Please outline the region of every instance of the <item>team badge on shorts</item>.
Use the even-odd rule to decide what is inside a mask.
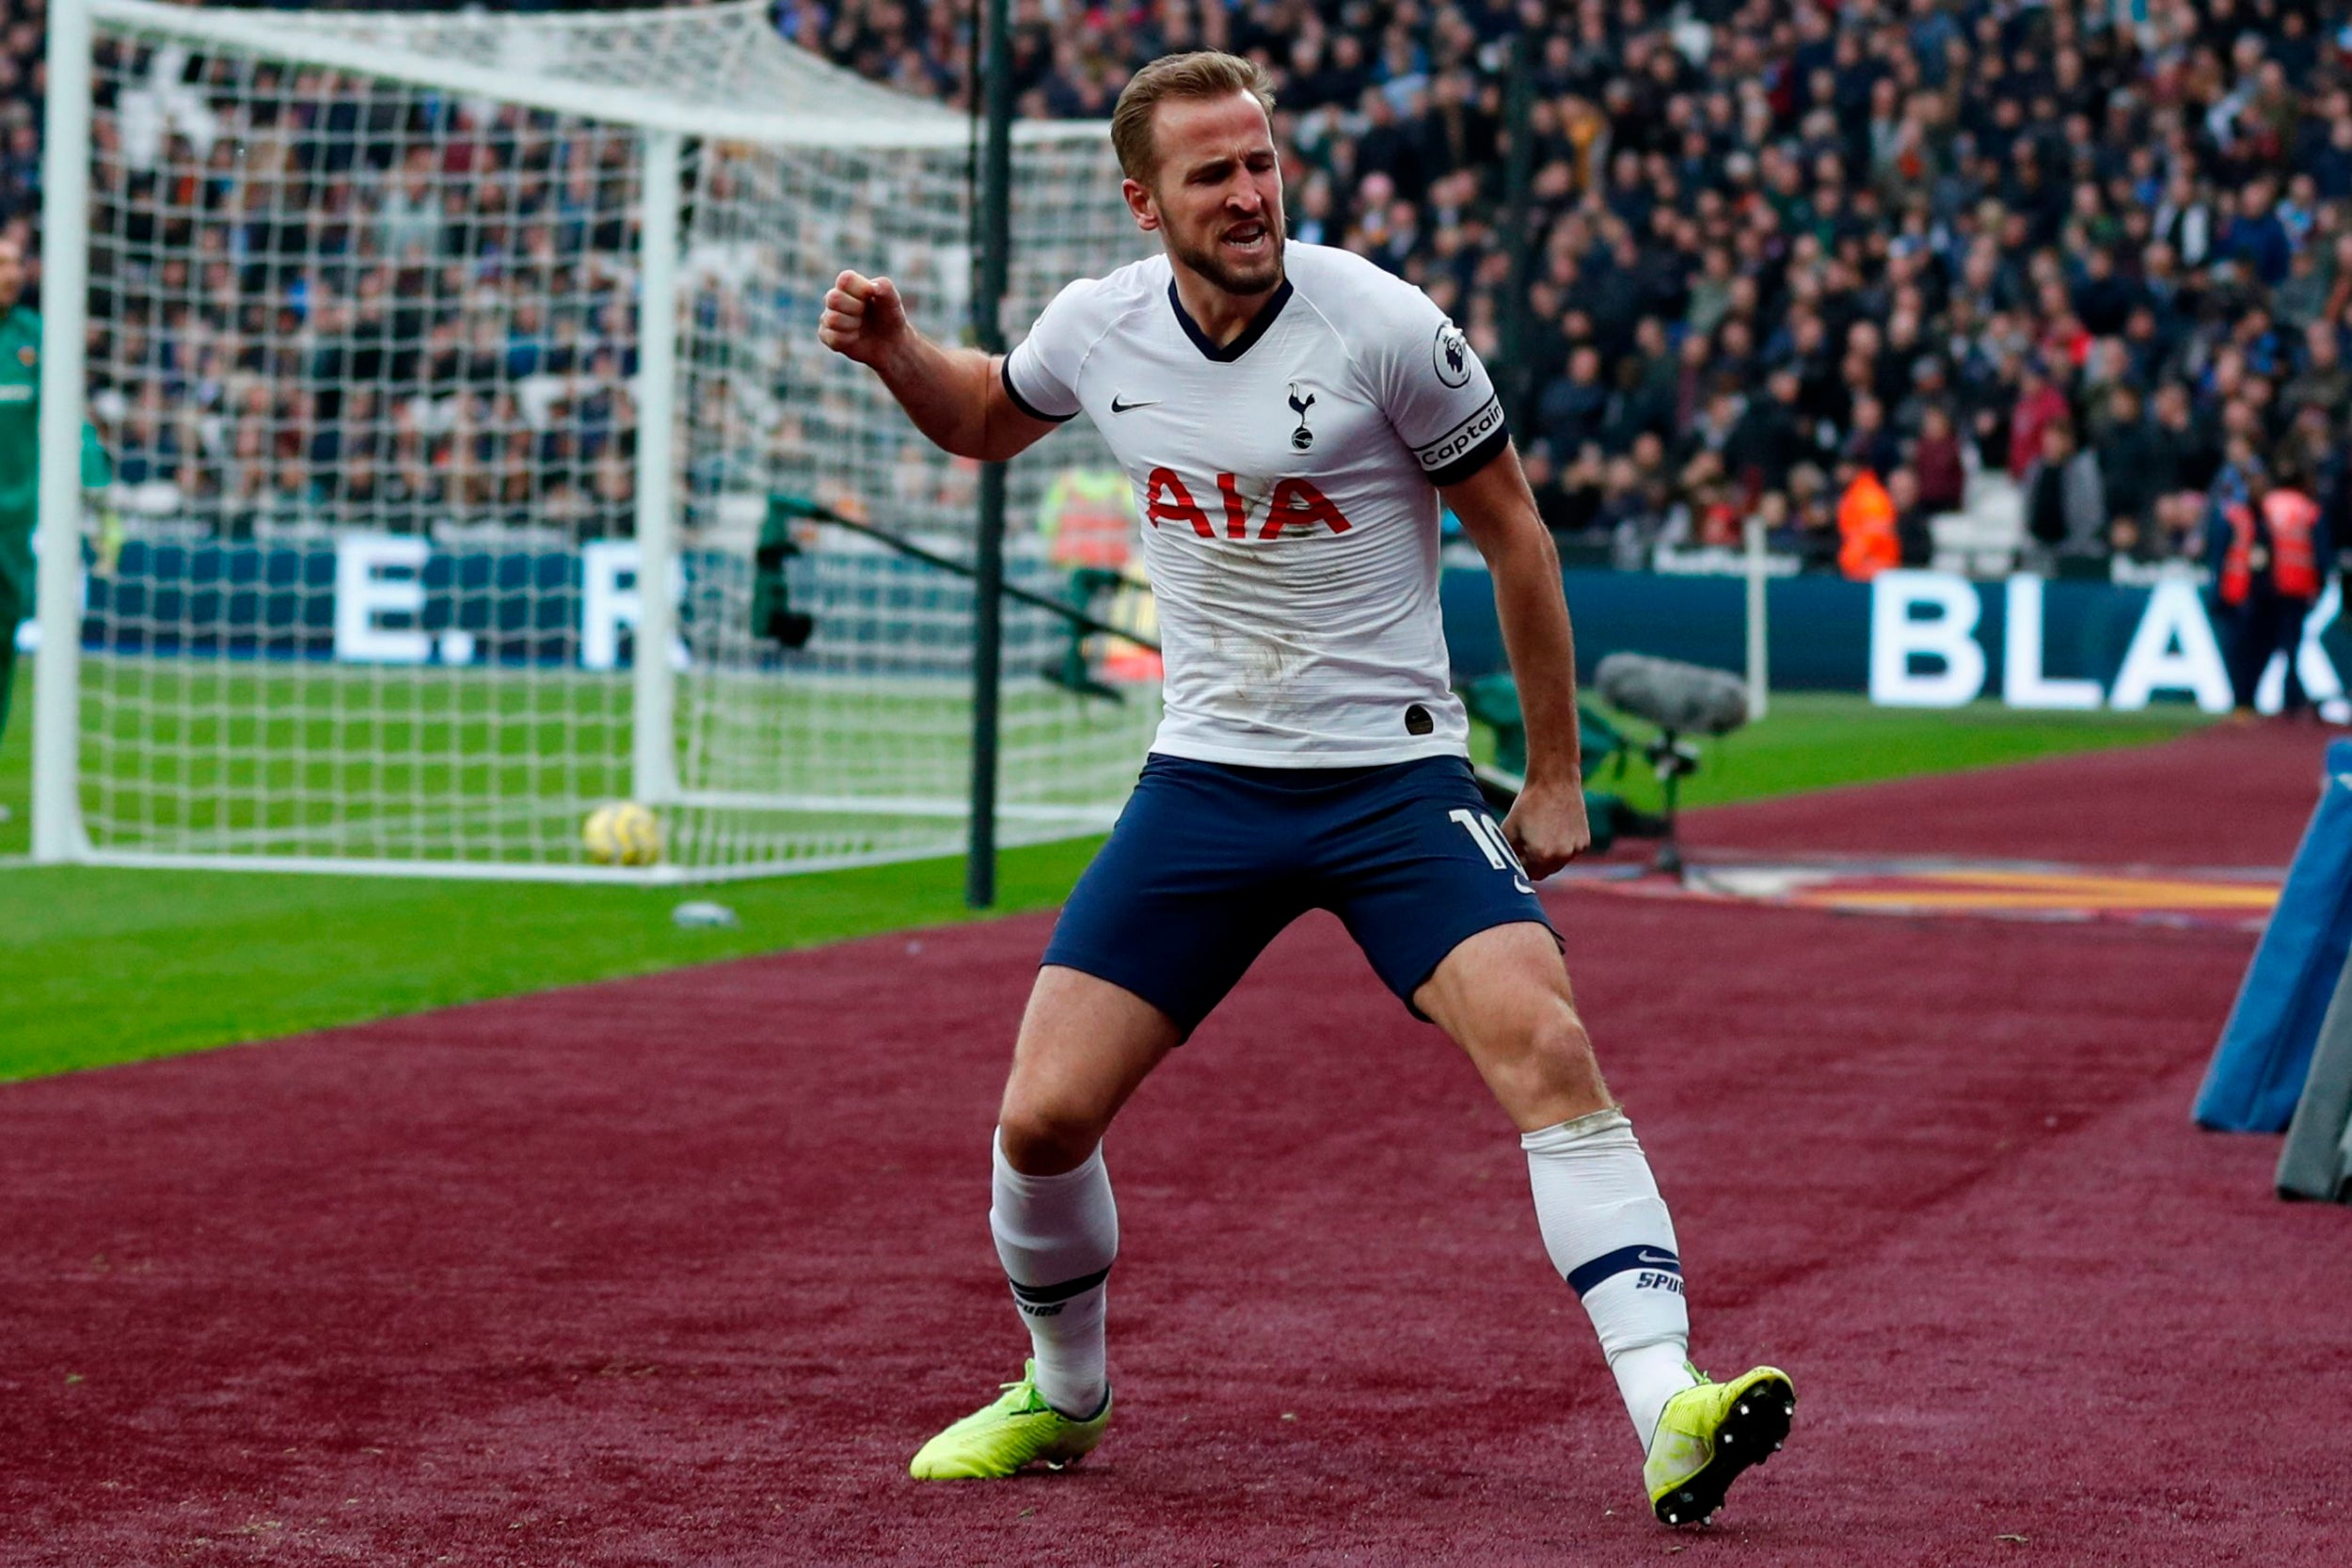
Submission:
[[[29,369],[36,364],[38,356],[37,349],[29,345],[20,346],[17,352],[20,362]]]

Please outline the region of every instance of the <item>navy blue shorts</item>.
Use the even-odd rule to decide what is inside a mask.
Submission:
[[[1406,1004],[1462,940],[1501,924],[1550,922],[1486,808],[1467,761],[1448,756],[1377,767],[1297,769],[1225,765],[1153,754],[1113,831],[1060,913],[1042,963],[1077,969],[1127,990],[1166,1012],[1188,1036],[1229,991],[1275,936],[1304,911],[1321,907],[1339,915],[1384,983]]]

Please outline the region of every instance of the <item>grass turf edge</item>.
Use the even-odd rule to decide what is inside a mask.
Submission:
[[[89,867],[0,866],[0,993],[8,997],[8,1026],[0,1030],[0,1082],[169,1055],[488,999],[967,919],[961,861],[946,859],[725,885],[711,894],[739,911],[736,928],[679,929],[669,911],[694,891],[215,872],[138,872]],[[2168,738],[2201,721],[2185,709],[2086,716],[2023,713],[1984,703],[1963,710],[1877,710],[1854,697],[1786,693],[1764,722],[1707,747],[1708,765],[1684,797],[1697,806],[2027,760],[2034,757]],[[998,914],[1049,908],[1063,899],[1099,839],[1010,850],[1000,861]],[[0,800],[15,812],[0,833],[0,852],[25,847],[26,725],[14,725],[0,749]],[[1638,763],[1601,784],[1646,804],[1656,790]]]

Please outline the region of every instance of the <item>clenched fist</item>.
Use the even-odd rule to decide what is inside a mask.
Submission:
[[[817,337],[824,346],[854,361],[873,366],[895,348],[911,330],[902,301],[893,282],[885,277],[868,278],[851,271],[843,271],[825,297]]]
[[[1502,832],[1531,879],[1541,881],[1565,866],[1591,845],[1591,834],[1581,780],[1572,780],[1564,784],[1551,786],[1534,784],[1522,791],[1502,825]]]

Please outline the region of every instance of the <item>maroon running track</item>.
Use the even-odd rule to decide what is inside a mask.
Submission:
[[[1781,1360],[1802,1389],[1796,1436],[1705,1535],[1668,1535],[1645,1517],[1632,1438],[1575,1301],[1542,1263],[1515,1140],[1451,1047],[1404,1017],[1328,919],[1296,927],[1124,1118],[1110,1147],[1126,1238],[1113,1290],[1116,1433],[1081,1471],[995,1485],[916,1485],[902,1471],[913,1447],[1017,1369],[1019,1334],[985,1235],[985,1147],[1002,1059],[1046,921],[1023,918],[612,984],[0,1090],[0,1563],[2342,1563],[2352,1559],[2352,1465],[2344,1442],[2352,1213],[2269,1197],[2276,1140],[2197,1134],[2185,1108],[2250,946],[2230,933],[1851,917],[1579,895],[1558,902],[1586,1007],[1677,1212],[1703,1366]],[[2201,863],[2283,863],[2317,786],[2314,732],[2264,730],[1706,816],[1701,842]]]

